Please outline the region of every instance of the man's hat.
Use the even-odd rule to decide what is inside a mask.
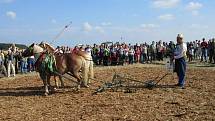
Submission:
[[[177,37],[179,38],[183,38],[183,34],[178,34]]]

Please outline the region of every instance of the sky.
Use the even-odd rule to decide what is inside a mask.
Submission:
[[[208,39],[215,37],[215,15],[214,17],[215,9],[215,0],[0,0],[0,42],[25,44],[28,45],[32,43],[39,43],[42,41],[48,42],[56,46],[59,45],[64,45],[73,46],[79,44],[98,44],[107,41],[133,43],[131,44],[162,40],[165,41],[175,41],[177,34],[181,32],[184,36],[185,41],[192,41],[197,39],[201,39],[204,37]],[[70,24],[66,29],[65,26],[69,24]]]

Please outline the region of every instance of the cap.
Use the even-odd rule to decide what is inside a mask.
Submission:
[[[183,34],[178,34],[177,37],[179,38],[183,38]]]

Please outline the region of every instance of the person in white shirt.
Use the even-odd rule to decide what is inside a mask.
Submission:
[[[175,65],[175,72],[177,73],[178,79],[178,84],[175,85],[178,86],[182,88],[182,89],[186,88],[184,87],[185,83],[185,79],[186,67],[186,62],[185,60],[187,48],[186,44],[183,41],[183,36],[182,34],[178,34],[177,39],[177,43],[176,48],[174,53]]]

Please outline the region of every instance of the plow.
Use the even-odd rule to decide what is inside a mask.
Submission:
[[[148,88],[146,89],[151,89],[156,88],[159,82],[169,75],[171,75],[172,74],[168,72],[161,76],[162,77],[157,76],[156,78],[149,80],[144,80],[146,81],[141,80],[137,80],[137,79],[131,77],[131,76],[124,74],[118,74],[115,72],[114,74],[111,82],[106,82],[101,86],[98,87],[93,94],[93,95],[104,92],[105,91],[110,90],[114,92],[121,91],[125,92],[126,93],[130,93],[135,92],[139,89]]]
[[[124,92],[126,93],[130,93],[135,92],[139,89],[143,89],[144,88],[148,89],[152,89],[157,87],[159,82],[163,80],[163,79],[169,75],[171,75],[174,79],[173,74],[173,66],[171,64],[167,63],[167,72],[164,74],[160,76],[155,77],[154,79],[146,80],[138,80],[131,76],[126,74],[119,74],[115,72],[114,73],[113,77],[111,82],[106,82],[102,85],[100,86],[92,93],[93,95],[104,92],[108,90],[115,92],[119,91],[119,90]]]

